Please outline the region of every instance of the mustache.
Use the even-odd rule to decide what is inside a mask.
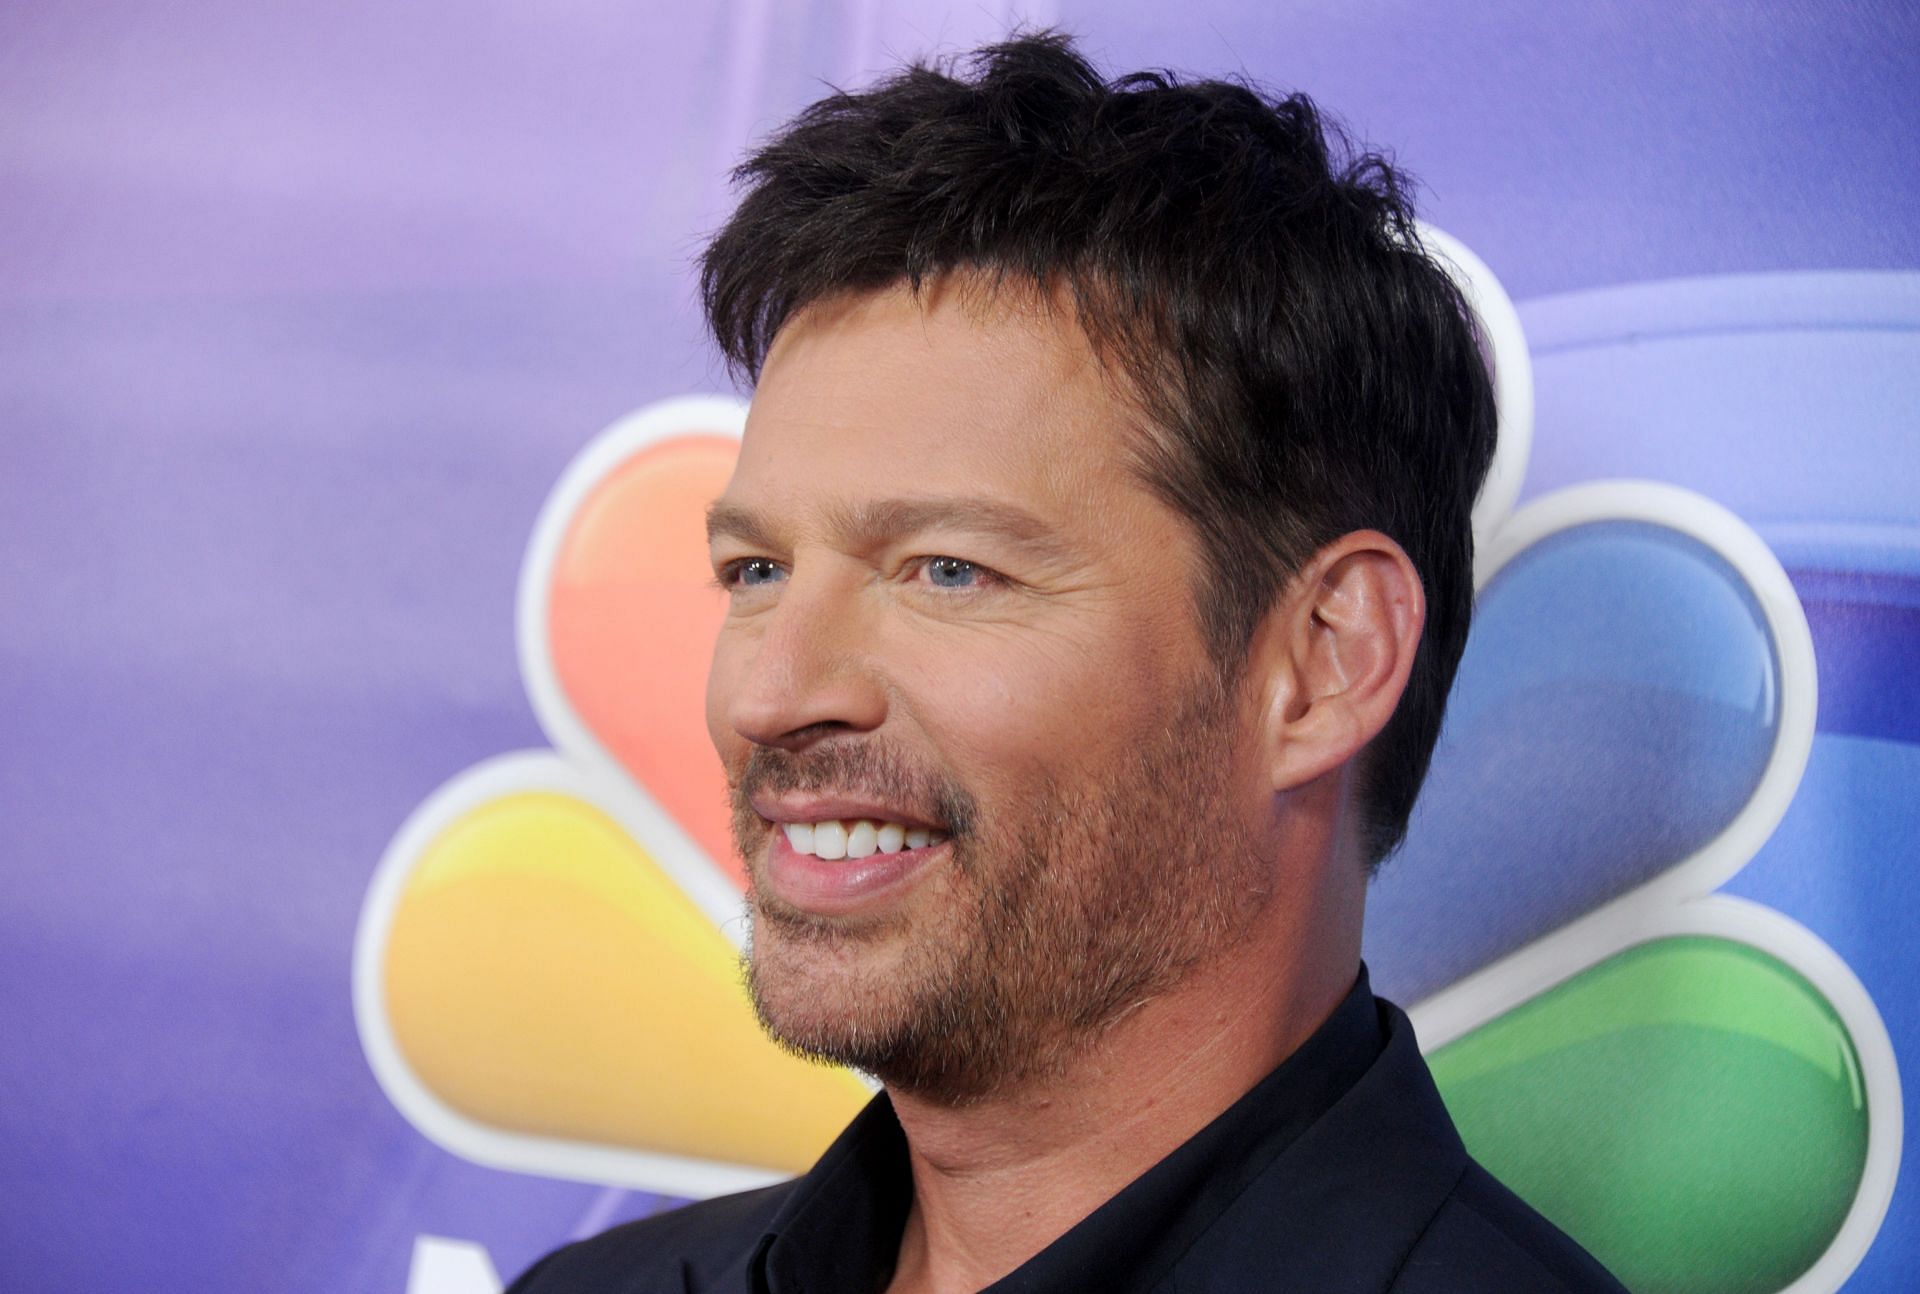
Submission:
[[[757,793],[833,791],[875,799],[943,827],[953,838],[971,837],[978,817],[975,799],[957,782],[911,763],[892,748],[864,740],[856,742],[825,742],[800,751],[754,746],[729,793],[737,830],[744,841],[747,828],[760,826],[750,798]]]

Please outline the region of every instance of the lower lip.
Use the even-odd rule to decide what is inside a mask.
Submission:
[[[783,829],[774,828],[768,855],[768,887],[778,899],[800,910],[823,916],[849,915],[880,906],[908,888],[929,863],[945,858],[952,845],[948,842],[892,853],[876,853],[857,859],[828,860],[794,851]]]

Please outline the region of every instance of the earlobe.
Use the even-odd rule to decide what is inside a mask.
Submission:
[[[1274,790],[1292,789],[1338,769],[1354,757],[1390,720],[1410,672],[1424,621],[1424,594],[1417,572],[1399,545],[1379,531],[1351,532],[1317,552],[1302,569],[1272,613],[1259,645],[1270,680],[1265,735]]]

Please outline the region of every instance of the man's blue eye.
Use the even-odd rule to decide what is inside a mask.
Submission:
[[[974,564],[965,560],[946,557],[934,557],[925,564],[929,582],[939,587],[958,588],[970,587],[980,582],[981,570]]]
[[[752,587],[779,582],[785,573],[779,564],[769,559],[754,558],[744,560],[736,564],[733,571],[733,582],[742,587]]]

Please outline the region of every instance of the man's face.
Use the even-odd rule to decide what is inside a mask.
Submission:
[[[1067,315],[1010,299],[964,303],[949,289],[917,302],[899,288],[811,309],[784,327],[762,373],[734,477],[713,513],[712,561],[732,603],[716,647],[708,698],[709,729],[728,771],[753,920],[748,976],[759,1013],[775,1038],[938,1100],[970,1100],[1047,1069],[1242,932],[1269,892],[1251,826],[1261,800],[1236,691],[1219,686],[1195,617],[1196,542],[1188,524],[1134,479],[1124,451],[1134,420]]]

